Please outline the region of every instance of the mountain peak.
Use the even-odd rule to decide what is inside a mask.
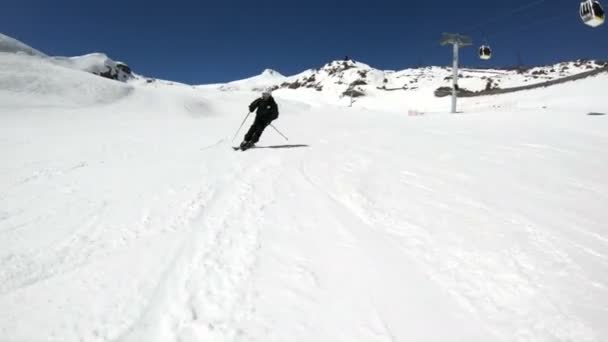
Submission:
[[[262,73],[261,75],[266,76],[280,77],[284,77],[283,75],[276,71],[272,69],[265,69]]]

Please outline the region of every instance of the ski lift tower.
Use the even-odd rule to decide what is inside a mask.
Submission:
[[[442,46],[453,44],[453,75],[452,98],[452,107],[451,112],[456,114],[457,110],[457,102],[458,80],[459,49],[460,47],[464,47],[472,45],[472,41],[470,37],[465,36],[457,34],[444,33],[442,38],[440,42]]]

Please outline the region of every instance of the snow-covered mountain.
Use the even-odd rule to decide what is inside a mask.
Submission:
[[[137,78],[123,83],[90,74],[89,63],[16,52],[0,53],[0,341],[125,342],[271,341],[318,342],[350,341],[601,342],[608,340],[608,227],[608,105],[605,100],[608,74],[603,73],[575,81],[516,93],[460,99],[458,115],[448,113],[450,99],[433,96],[448,71],[439,67],[396,72],[377,71],[359,62],[335,62],[330,66],[285,78],[270,72],[246,82],[201,87]],[[274,126],[289,137],[289,142],[269,126],[256,148],[243,152],[232,151],[233,138],[259,88],[273,85],[281,113]],[[355,85],[367,93],[349,107],[338,97],[358,79],[368,83]],[[239,141],[252,120],[252,115],[237,136]]]
[[[42,59],[47,59],[56,64],[78,70],[84,71],[107,78],[125,82],[133,78],[134,76],[129,66],[124,63],[115,61],[111,59],[106,55],[102,53],[94,53],[83,56],[71,57],[49,57],[45,54],[13,38],[7,36],[0,33],[0,53],[8,53],[25,54],[38,57]]]
[[[391,91],[420,93],[451,87],[451,69],[446,67],[429,67],[409,69],[398,71],[385,71],[376,69],[366,64],[352,60],[332,61],[318,69],[309,69],[299,74],[287,77],[272,69],[266,69],[260,75],[223,84],[216,85],[221,91],[261,91],[265,89],[308,89],[323,93],[322,97],[339,101],[343,97],[355,98],[369,96],[376,97]],[[608,66],[608,62],[589,60],[578,60],[553,65],[516,70],[484,69],[476,69],[462,68],[459,77],[459,86],[463,91],[478,92],[486,90],[507,89],[553,81],[598,69],[603,69]],[[158,82],[173,83],[149,78],[135,76],[127,64],[113,60],[103,53],[94,53],[83,56],[73,57],[48,57],[56,64],[124,82],[135,79],[144,80],[148,83]],[[43,58],[47,56],[31,47],[10,37],[0,34],[0,52],[22,53]]]
[[[264,88],[309,89],[330,94],[336,98],[345,96],[360,97],[368,95],[381,96],[383,92],[393,91],[408,92],[421,90],[432,91],[444,87],[451,87],[452,72],[450,68],[444,67],[429,67],[409,69],[398,71],[384,71],[378,70],[366,64],[351,60],[331,62],[318,69],[312,69],[291,77],[283,77],[273,78],[262,75],[246,80],[234,82],[219,87],[223,90],[232,90],[231,84],[239,84],[238,89],[258,90]],[[478,92],[488,90],[513,88],[553,81],[594,70],[607,68],[608,62],[590,60],[579,60],[552,65],[517,70],[485,69],[477,69],[463,68],[459,74],[459,87],[464,91]],[[250,80],[257,80],[253,84],[249,85]]]
[[[268,88],[273,88],[277,84],[283,83],[287,78],[276,71],[271,69],[266,69],[260,75],[249,78],[242,80],[235,81],[224,84],[219,86],[220,89],[224,91],[242,90],[251,91],[257,91],[257,92],[265,90]]]

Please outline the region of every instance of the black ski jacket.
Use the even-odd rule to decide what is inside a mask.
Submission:
[[[259,120],[263,120],[269,122],[278,118],[279,113],[277,104],[272,96],[267,99],[259,98],[252,102],[249,106],[249,111],[252,112],[257,108],[256,117]]]

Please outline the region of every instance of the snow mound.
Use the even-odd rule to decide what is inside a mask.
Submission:
[[[51,61],[61,66],[83,71],[107,78],[124,82],[134,78],[134,76],[129,66],[124,63],[115,61],[111,59],[106,55],[102,53],[94,53],[82,56],[74,57],[49,57],[43,53],[15,39],[0,33],[0,53],[5,53],[25,55],[47,58]]]
[[[120,81],[125,82],[133,77],[131,70],[125,63],[115,61],[111,59],[106,55],[101,53],[93,53],[87,55],[75,57],[52,57],[53,61],[58,64],[67,67],[88,72],[93,74]]]
[[[36,56],[46,56],[43,53],[15,39],[0,33],[0,53],[4,52],[5,53],[15,53],[31,55]]]
[[[69,107],[111,103],[129,94],[132,88],[125,84],[108,80],[91,74],[56,64],[51,59],[17,54],[0,54],[0,107],[27,107],[46,106]]]

